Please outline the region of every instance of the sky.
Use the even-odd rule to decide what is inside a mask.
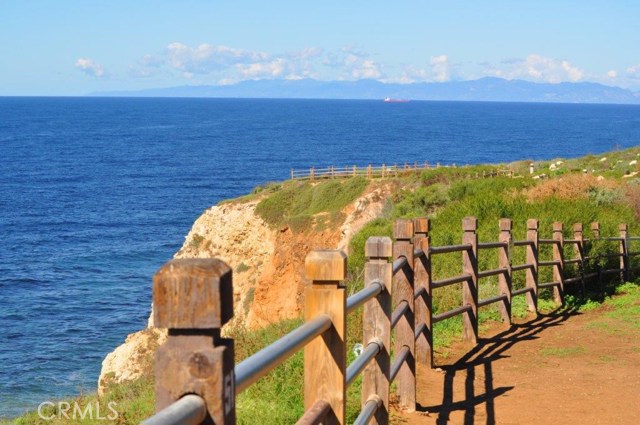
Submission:
[[[190,85],[221,85],[256,79],[287,79],[350,80],[369,79],[397,83],[459,81],[491,76],[540,82],[595,82],[640,91],[640,0],[576,1],[453,0],[445,1],[389,0],[257,1],[154,0],[66,1],[0,0],[0,96],[41,95],[81,95],[98,91],[129,90]]]

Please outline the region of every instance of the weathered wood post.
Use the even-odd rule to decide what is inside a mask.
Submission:
[[[512,220],[508,218],[503,218],[499,220],[499,242],[503,243],[506,245],[498,250],[498,267],[505,269],[505,273],[498,275],[498,286],[500,295],[506,296],[506,300],[498,305],[503,321],[508,324],[511,324],[511,314],[512,272],[511,267],[510,252],[512,244]]]
[[[395,353],[399,353],[405,346],[409,349],[409,353],[402,365],[397,375],[397,392],[400,406],[409,411],[415,411],[415,391],[416,386],[415,379],[415,362],[414,295],[414,265],[412,236],[413,238],[413,224],[411,220],[395,220],[393,228],[393,235],[396,240],[393,246],[393,260],[405,257],[407,261],[405,266],[393,276],[393,302],[397,306],[401,303],[407,303],[408,307],[396,325],[395,342]]]
[[[584,242],[583,227],[582,223],[575,223],[573,226],[573,237],[577,242],[574,246],[575,259],[579,260],[578,265],[577,272],[580,273],[581,290],[584,296],[586,290],[585,285],[585,281],[584,274],[585,276],[584,261],[585,254],[584,247]]]
[[[354,178],[357,174],[357,166],[355,165],[353,165],[353,174],[352,174]]]
[[[463,338],[476,344],[478,336],[478,310],[477,306],[478,300],[478,264],[477,260],[478,246],[477,226],[478,222],[476,217],[465,217],[462,222],[463,232],[462,243],[471,245],[470,249],[462,251],[462,271],[471,277],[462,284],[462,299],[463,305],[469,305],[472,309],[463,315]]]
[[[366,287],[378,282],[383,285],[383,291],[373,300],[364,304],[363,316],[363,340],[365,344],[375,338],[379,339],[383,346],[373,362],[368,365],[363,372],[362,391],[362,407],[373,397],[378,396],[383,404],[378,408],[374,417],[370,423],[377,425],[387,425],[389,420],[390,357],[391,347],[391,301],[392,279],[392,264],[388,261],[392,254],[392,240],[387,237],[370,237],[367,241],[365,247],[365,254],[367,261],[365,265],[364,278]]]
[[[315,171],[314,167],[311,167],[310,170],[310,180],[313,181],[314,181],[315,177]]]
[[[317,400],[324,400],[330,405],[331,410],[323,421],[325,425],[345,424],[346,368],[346,289],[343,281],[346,277],[347,257],[341,250],[314,250],[305,258],[305,275],[312,282],[305,290],[305,307],[304,316],[306,321],[312,320],[323,314],[331,317],[332,327],[323,334],[321,338],[316,338],[304,347],[304,396],[305,410],[310,409]]]
[[[415,290],[418,295],[415,299],[415,324],[417,335],[415,344],[416,360],[419,364],[427,366],[430,368],[433,367],[433,347],[432,318],[431,275],[431,264],[429,252],[430,240],[430,222],[428,218],[423,217],[414,219],[414,248],[422,250],[423,255],[414,259],[414,284]],[[423,323],[424,327],[418,327]]]
[[[330,168],[330,177],[333,178],[334,178],[334,168],[333,164]]]
[[[619,224],[620,239],[620,245],[619,249],[620,255],[620,267],[621,271],[620,276],[622,282],[626,282],[629,281],[629,258],[628,253],[629,241],[628,228],[627,224]]]
[[[229,266],[217,259],[179,259],[169,261],[158,270],[153,279],[154,324],[158,327],[168,329],[168,339],[156,352],[155,366],[156,388],[156,411],[161,410],[187,394],[197,394],[206,401],[207,416],[203,419],[205,424],[235,424],[235,402],[234,351],[233,340],[221,338],[220,328],[233,317],[233,306],[232,270]]]
[[[291,168],[291,178],[293,181],[294,177],[294,170],[295,169]]]
[[[526,294],[528,307],[531,312],[537,312],[538,288],[538,272],[539,268],[538,263],[538,255],[539,239],[538,230],[539,222],[535,219],[529,219],[527,222],[527,240],[528,242],[526,250],[526,262],[531,266],[527,269],[526,276],[526,287],[531,288],[531,290]]]
[[[371,179],[373,177],[372,172],[372,167],[370,163],[367,167],[366,171],[366,175],[368,179]]]
[[[564,247],[563,226],[563,222],[553,222],[553,228],[552,239],[558,242],[553,244],[553,261],[556,263],[553,267],[553,282],[559,282],[559,284],[553,287],[554,299],[557,304],[564,304]]]
[[[385,164],[382,164],[382,169],[381,174],[382,172],[382,178],[385,178],[386,166]]]
[[[593,240],[597,240],[596,241],[600,239],[600,229],[599,222],[592,222],[590,226],[593,236]],[[596,263],[597,271],[598,286],[601,290],[602,288],[602,269],[600,265],[599,260],[597,264]],[[592,255],[589,256],[592,257]]]

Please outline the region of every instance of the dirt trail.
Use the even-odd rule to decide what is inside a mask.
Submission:
[[[584,314],[566,311],[545,315],[514,325],[509,329],[498,326],[481,331],[482,339],[475,348],[461,343],[451,348],[446,358],[436,357],[437,369],[418,368],[418,412],[411,414],[394,412],[395,424],[610,424],[640,424],[640,316],[620,318],[605,307]]]

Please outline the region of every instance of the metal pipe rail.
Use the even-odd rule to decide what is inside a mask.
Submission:
[[[390,374],[389,383],[393,382],[399,371],[402,365],[405,361],[407,357],[410,352],[409,346],[403,346],[400,351],[396,355],[396,357],[391,367]]]
[[[538,284],[538,288],[547,288],[561,285],[561,282],[557,281],[552,282],[542,283]]]
[[[427,292],[426,290],[426,287],[420,287],[415,291],[414,292],[414,300],[420,297],[424,292],[425,296]]]
[[[528,292],[532,292],[533,290],[533,288],[529,287],[526,287],[522,288],[512,291],[511,295],[514,296],[516,296],[527,293]]]
[[[347,298],[346,303],[346,309],[348,315],[350,313],[371,299],[375,297],[382,292],[383,288],[383,284],[379,281],[373,281],[370,285],[366,287],[352,295]]]
[[[628,240],[633,241],[640,241],[640,236],[632,236],[628,238]]]
[[[391,323],[391,328],[393,329],[402,316],[403,316],[409,307],[409,305],[406,300],[405,302],[404,300],[397,305],[395,310],[392,312]]]
[[[479,300],[477,304],[478,307],[481,307],[489,305],[496,302],[501,301],[503,302],[507,300],[507,295],[499,295],[497,296],[491,297],[483,300]]]
[[[533,241],[527,240],[516,240],[518,241],[513,241],[513,245],[516,246],[522,246],[533,245]]]
[[[488,277],[502,274],[506,274],[508,271],[508,269],[504,267],[500,268],[499,268],[483,271],[478,272],[478,278],[484,278]]]
[[[471,279],[471,275],[467,273],[456,276],[444,279],[432,281],[431,286],[433,288],[439,288],[467,281]]]
[[[471,250],[472,246],[469,244],[461,244],[457,245],[451,245],[436,247],[430,247],[428,252],[432,255],[466,251]]]
[[[598,257],[601,258],[617,258],[622,256],[625,254],[619,253],[614,253],[610,254],[599,254]]]
[[[581,281],[583,279],[582,276],[577,276],[572,278],[564,279],[564,282],[565,284],[577,282]]]
[[[406,265],[407,265],[407,258],[403,256],[400,256],[400,257],[393,261],[392,270],[392,274],[394,275],[399,271]]]
[[[508,247],[508,243],[504,242],[488,242],[484,243],[478,243],[477,246],[478,249],[485,249],[502,248],[506,248]]]
[[[583,261],[579,258],[575,258],[577,259],[564,260],[564,264],[566,265],[569,264],[573,264],[582,262]]]
[[[189,394],[184,396],[167,407],[154,415],[141,422],[141,425],[199,425],[205,420],[207,413],[206,405],[203,398],[194,394]]]
[[[594,272],[592,273],[586,274],[582,277],[584,277],[584,279],[588,279],[598,276],[599,273],[598,272]]]
[[[361,354],[347,367],[346,374],[346,386],[349,387],[355,379],[369,363],[370,361],[374,359],[381,350],[383,343],[377,338],[375,338],[369,342]]]
[[[424,251],[424,250],[417,248],[419,249],[415,249],[413,255],[414,255],[414,259],[416,259],[418,258],[426,255]]]
[[[553,260],[555,261],[539,261],[538,263],[539,267],[546,266],[557,266],[561,265],[561,262],[557,260]]]
[[[434,323],[434,324],[447,319],[466,312],[471,310],[471,306],[469,305],[463,305],[463,306],[447,311],[437,315],[433,315],[432,319],[432,323]]]
[[[621,268],[617,268],[615,269],[610,269],[602,270],[601,273],[603,275],[613,274],[620,273],[621,273],[625,270]]]
[[[640,251],[636,251],[638,252],[628,252],[627,255],[629,257],[636,256],[640,255]]]
[[[368,424],[371,419],[378,409],[382,404],[382,400],[377,395],[373,395],[365,404],[358,417],[354,420],[353,425],[364,425]]]
[[[603,237],[599,239],[601,240],[608,241],[624,241],[625,239],[626,238],[618,237]]]
[[[535,265],[528,263],[525,264],[512,266],[511,269],[512,272],[517,271],[528,269],[533,269]]]
[[[307,322],[271,344],[254,354],[235,366],[235,390],[237,395],[269,372],[307,344],[316,337],[328,330],[332,324],[331,318],[327,315],[321,315]]]
[[[415,339],[417,339],[421,333],[422,334],[425,331],[427,327],[425,322],[421,322],[420,324],[415,327],[414,335]]]
[[[560,242],[559,240],[551,239],[540,239],[537,241],[541,244],[560,244]]]

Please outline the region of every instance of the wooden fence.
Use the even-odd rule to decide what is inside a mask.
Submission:
[[[442,165],[438,162],[435,166],[431,166],[426,162],[419,164],[417,162],[413,164],[404,163],[404,165],[388,165],[359,167],[355,165],[350,166],[338,167],[332,166],[324,168],[318,168],[312,167],[308,169],[299,170],[291,169],[291,179],[306,180],[313,180],[336,178],[343,178],[361,176],[368,178],[378,178],[395,177],[420,170],[425,170],[441,168],[457,168],[455,164]],[[487,177],[505,176],[510,177],[514,176],[513,170],[507,169],[495,169],[476,173],[476,178]]]
[[[393,228],[394,242],[388,237],[372,237],[367,240],[365,250],[364,289],[347,297],[345,285],[347,258],[343,252],[335,250],[315,250],[305,260],[306,275],[310,282],[305,293],[304,324],[282,338],[238,364],[234,363],[233,341],[221,337],[220,329],[233,315],[232,269],[217,259],[173,260],[164,265],[154,276],[154,320],[157,326],[169,329],[168,339],[156,354],[156,380],[157,414],[144,421],[144,425],[171,424],[235,424],[235,396],[299,350],[304,349],[304,402],[306,411],[297,424],[345,424],[346,389],[359,375],[363,375],[360,413],[355,424],[388,424],[390,387],[395,381],[397,399],[403,409],[414,411],[416,404],[416,365],[433,368],[433,324],[458,315],[463,315],[463,338],[475,343],[478,337],[478,309],[496,303],[505,323],[511,323],[512,297],[525,295],[529,310],[536,313],[540,289],[551,288],[557,303],[562,304],[566,285],[575,284],[584,289],[587,281],[613,274],[626,281],[639,267],[632,267],[630,259],[640,254],[630,250],[631,243],[640,239],[629,235],[625,224],[619,225],[619,236],[602,238],[598,223],[591,223],[592,239],[584,238],[582,224],[573,224],[573,239],[564,238],[562,222],[553,223],[550,239],[540,238],[537,219],[527,220],[525,240],[513,240],[511,219],[500,219],[497,242],[478,242],[478,220],[472,216],[463,219],[461,244],[431,247],[430,223],[427,218],[395,221]],[[363,352],[347,366],[346,325],[349,314],[363,305]],[[620,258],[617,267],[586,273],[585,262],[596,259],[585,251],[596,242],[617,244],[616,253],[599,256]],[[461,284],[462,306],[435,314],[432,303],[433,291],[454,284]],[[451,253],[461,255],[460,274],[448,277],[432,276],[432,257]],[[479,271],[478,260],[482,251],[498,249],[498,268]],[[497,294],[479,300],[479,281],[490,276],[498,276]],[[513,252],[521,247],[526,250],[526,264],[512,264]],[[518,272],[525,272],[524,288],[513,289],[512,278]],[[551,282],[538,282],[542,267],[552,267]],[[551,258],[541,258],[539,247],[550,244]]]

